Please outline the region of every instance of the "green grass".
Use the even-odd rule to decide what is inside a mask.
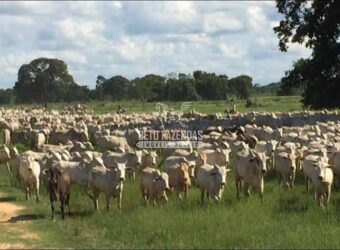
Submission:
[[[334,191],[328,211],[318,207],[313,199],[312,193],[306,194],[301,178],[298,178],[296,188],[290,191],[286,191],[279,187],[273,173],[265,177],[265,192],[264,201],[262,206],[257,194],[252,194],[248,200],[242,199],[238,201],[235,196],[235,188],[232,174],[228,176],[228,181],[223,200],[220,204],[213,202],[201,206],[199,202],[199,191],[195,188],[191,189],[187,201],[177,202],[173,194],[168,203],[154,207],[144,205],[139,192],[138,181],[127,181],[124,187],[123,207],[120,212],[116,207],[116,200],[112,202],[113,208],[107,212],[104,203],[104,196],[100,197],[100,212],[94,212],[92,202],[77,186],[73,189],[71,197],[71,208],[73,215],[62,222],[58,213],[57,222],[52,222],[50,218],[50,208],[46,190],[42,188],[42,201],[38,204],[33,201],[25,201],[23,192],[15,186],[10,186],[16,183],[9,178],[4,167],[0,169],[0,190],[10,197],[14,197],[16,203],[25,205],[29,208],[21,213],[32,216],[37,219],[26,225],[29,232],[35,232],[40,236],[38,240],[23,242],[32,247],[63,247],[86,248],[340,248],[340,243],[338,239],[340,232],[340,194]],[[9,235],[0,233],[0,241],[21,242],[14,234]]]
[[[250,98],[256,105],[256,107],[245,107],[245,101],[234,98],[239,112],[256,111],[261,111],[265,110],[269,112],[284,112],[302,110],[302,105],[300,101],[301,97],[299,96],[255,96]],[[231,109],[231,101],[197,101],[192,103],[196,111],[204,113],[210,113],[223,112],[226,108]],[[100,114],[115,112],[117,111],[118,102],[103,101],[93,101],[85,103],[85,104],[88,109]],[[157,102],[148,102],[143,105],[143,103],[139,101],[124,101],[118,103],[126,107],[128,113],[135,112],[152,112],[156,111],[155,106]],[[163,102],[169,105],[170,108],[173,108],[179,111],[183,102]],[[53,109],[62,110],[66,103],[53,103],[49,105],[49,109]],[[8,105],[4,107],[19,108],[28,108],[37,107],[40,105]]]

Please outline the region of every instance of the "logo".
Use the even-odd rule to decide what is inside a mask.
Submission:
[[[189,130],[185,129],[185,124],[182,115],[187,112],[189,112],[192,106],[192,102],[186,102],[182,103],[180,111],[175,111],[170,109],[168,105],[160,102],[158,102],[155,107],[158,113],[157,119],[160,123],[162,128],[159,130],[153,130],[141,131],[140,135],[139,140],[136,145],[139,148],[194,148],[198,148],[202,142],[203,131],[199,130]],[[173,129],[167,128],[174,124],[178,124],[180,128]]]
[[[157,102],[155,107],[158,112],[158,119],[161,123],[162,127],[165,127],[166,124],[171,124],[169,123],[174,122],[179,124],[183,127],[185,127],[181,120],[181,116],[186,112],[188,112],[193,105],[192,102],[183,102],[181,106],[181,110],[180,111],[176,111],[170,110],[170,109],[167,104],[161,103],[162,102]]]

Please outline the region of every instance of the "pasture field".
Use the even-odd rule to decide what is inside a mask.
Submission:
[[[49,199],[46,188],[41,186],[41,202],[26,201],[23,190],[18,185],[15,177],[8,174],[6,167],[0,165],[0,219],[3,205],[9,203],[25,207],[8,222],[0,222],[0,248],[6,246],[14,248],[18,247],[53,248],[214,248],[340,248],[340,192],[332,192],[329,209],[319,208],[313,198],[313,191],[306,193],[301,173],[297,174],[296,187],[292,190],[285,190],[279,187],[274,172],[269,172],[265,178],[264,201],[261,205],[258,195],[254,193],[248,200],[237,201],[233,173],[228,174],[228,180],[222,202],[218,203],[212,202],[201,205],[199,189],[190,188],[188,199],[182,202],[177,201],[175,195],[170,195],[169,203],[156,206],[145,206],[139,190],[139,177],[135,181],[127,180],[124,186],[122,210],[116,209],[116,200],[112,200],[112,209],[106,212],[104,195],[100,196],[100,212],[94,211],[92,202],[80,187],[75,186],[72,191],[70,203],[72,214],[62,221],[58,213],[56,222],[52,222]],[[279,111],[283,112],[301,110],[300,97],[262,97],[251,98],[260,106],[245,108],[245,103],[237,102],[238,111]],[[221,112],[226,108],[231,108],[230,102],[220,101],[194,102],[196,111],[208,113]],[[115,112],[117,103],[109,102],[91,102],[84,105],[98,113]],[[155,103],[146,103],[143,109],[141,102],[121,102],[131,112],[137,111],[150,112],[154,111]],[[169,104],[177,110],[180,109],[181,102]],[[49,108],[62,109],[63,104],[53,104]],[[29,149],[18,144],[20,152]]]
[[[239,202],[236,197],[233,175],[229,173],[226,189],[221,203],[212,202],[208,204],[201,205],[199,201],[200,194],[197,188],[190,189],[188,199],[182,202],[178,202],[175,196],[171,195],[168,203],[155,206],[145,206],[140,195],[138,181],[127,180],[124,185],[123,202],[123,207],[120,212],[116,207],[116,201],[113,199],[111,211],[106,211],[103,196],[100,197],[100,212],[94,212],[92,201],[83,192],[81,188],[75,187],[72,191],[70,204],[72,216],[62,221],[58,213],[56,222],[51,221],[50,206],[46,188],[42,187],[41,192],[41,202],[29,201],[24,201],[24,193],[18,186],[14,178],[9,176],[5,167],[1,165],[0,172],[0,190],[2,194],[0,200],[0,208],[3,201],[7,201],[27,207],[20,212],[19,222],[13,224],[9,223],[1,223],[0,243],[22,244],[26,247],[118,248],[340,248],[340,193],[332,193],[330,207],[325,210],[317,206],[312,193],[307,194],[300,174],[294,190],[285,190],[279,187],[274,173],[268,173],[265,179],[264,201],[262,205],[257,194],[253,193],[247,201],[243,197]],[[36,237],[26,239],[13,229],[12,225],[23,231],[35,234]]]
[[[253,103],[253,106],[246,107],[246,101],[234,98],[238,112],[258,111],[279,112],[297,111],[302,109],[302,103],[300,102],[301,96],[254,96],[250,98]],[[145,102],[144,104],[140,101],[123,101],[119,102],[103,101],[92,101],[84,103],[88,110],[94,110],[95,113],[101,114],[113,112],[116,112],[118,104],[121,104],[125,109],[126,107],[128,113],[135,112],[152,112],[156,111],[155,106],[157,102]],[[204,113],[211,113],[222,112],[226,109],[231,110],[231,100],[227,101],[194,101],[192,106],[196,111]],[[171,108],[175,109],[176,111],[180,111],[183,102],[164,102]],[[54,109],[61,110],[68,104],[64,103],[53,103],[49,105],[49,109]],[[7,105],[3,107],[19,108],[36,107],[40,105]]]

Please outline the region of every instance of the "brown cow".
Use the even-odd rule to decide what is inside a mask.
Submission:
[[[179,200],[183,199],[182,198],[182,194],[183,192],[186,199],[188,190],[191,185],[191,183],[189,173],[189,166],[188,164],[183,162],[184,163],[177,164],[172,166],[167,169],[167,172],[169,176],[169,183],[170,189],[173,189],[176,193]]]
[[[59,200],[61,204],[61,211],[62,219],[66,218],[65,217],[64,215],[65,205],[67,206],[69,215],[71,214],[70,210],[69,203],[71,188],[71,179],[70,175],[56,168],[50,168],[43,170],[44,174],[48,176],[48,182],[47,186],[49,193],[51,206],[52,216],[52,220],[56,221],[55,220],[55,210],[54,203],[58,201]]]

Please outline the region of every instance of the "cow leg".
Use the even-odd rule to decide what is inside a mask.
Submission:
[[[148,198],[150,198],[148,192],[147,191],[142,189],[142,191],[141,189],[143,199],[144,199],[146,205],[148,202]]]
[[[61,196],[60,199],[61,206],[61,210],[62,220],[66,219],[65,218],[65,210],[64,212],[65,208],[65,197]]]
[[[278,183],[280,187],[282,185],[280,184],[284,181],[283,180],[282,176],[280,172],[278,172]]]
[[[30,189],[28,185],[26,187],[26,200],[30,200]]]
[[[259,195],[261,202],[262,205],[263,203],[263,189],[261,186],[259,189]]]
[[[288,178],[286,173],[284,173],[283,176],[282,181],[283,179],[283,186],[286,190],[289,186]]]
[[[121,209],[122,203],[121,205],[122,201],[122,190],[119,190],[119,194],[117,195],[118,203],[118,208]]]
[[[206,191],[206,194],[208,202],[210,202],[210,195],[208,191]]]
[[[184,190],[184,198],[187,199],[188,188],[187,186]]]
[[[295,178],[296,174],[294,171],[291,175],[290,186],[292,190],[294,187]]]
[[[307,176],[305,176],[305,177],[306,191],[308,195],[309,187],[309,180]]]
[[[237,199],[240,199],[240,195],[241,181],[239,179],[235,179],[236,188],[237,194]]]
[[[70,207],[69,202],[70,198],[70,194],[69,192],[66,196],[66,203],[68,210],[69,215],[71,215]]]
[[[92,189],[93,196],[89,191],[88,189],[87,192],[87,193],[89,197],[93,200],[94,204],[95,211],[96,210],[100,209],[99,208],[98,200],[99,196],[99,191],[97,189],[93,188]]]
[[[99,210],[99,191],[95,189],[93,191],[93,198],[95,210]]]
[[[322,201],[321,203],[322,199],[322,196],[318,190],[315,190],[314,195],[314,197],[317,202],[319,206],[322,206]]]
[[[204,195],[205,190],[203,189],[201,189],[201,202],[203,205],[204,201],[204,197],[205,193]]]
[[[105,194],[106,200],[106,207],[108,211],[110,209],[111,195],[108,193]]]
[[[180,201],[182,200],[182,196],[180,192],[178,190],[177,193],[177,200]]]
[[[7,162],[6,164],[8,172],[11,176],[12,174],[12,173],[10,165],[8,161]]]
[[[326,195],[326,199],[325,200],[326,204],[324,204],[328,207],[330,199],[331,191],[331,186],[330,184],[327,188]]]
[[[168,198],[166,193],[165,191],[163,197],[166,203],[167,201],[168,203]]]
[[[54,202],[51,198],[50,202],[51,204],[52,219],[54,222],[55,220],[55,211]]]
[[[36,202],[39,202],[40,201],[39,188],[40,186],[39,179],[38,179],[35,184],[35,187],[36,191],[35,189],[36,193]]]
[[[250,194],[249,186],[248,183],[244,183],[243,187],[244,191],[245,198],[246,196],[248,198]]]

